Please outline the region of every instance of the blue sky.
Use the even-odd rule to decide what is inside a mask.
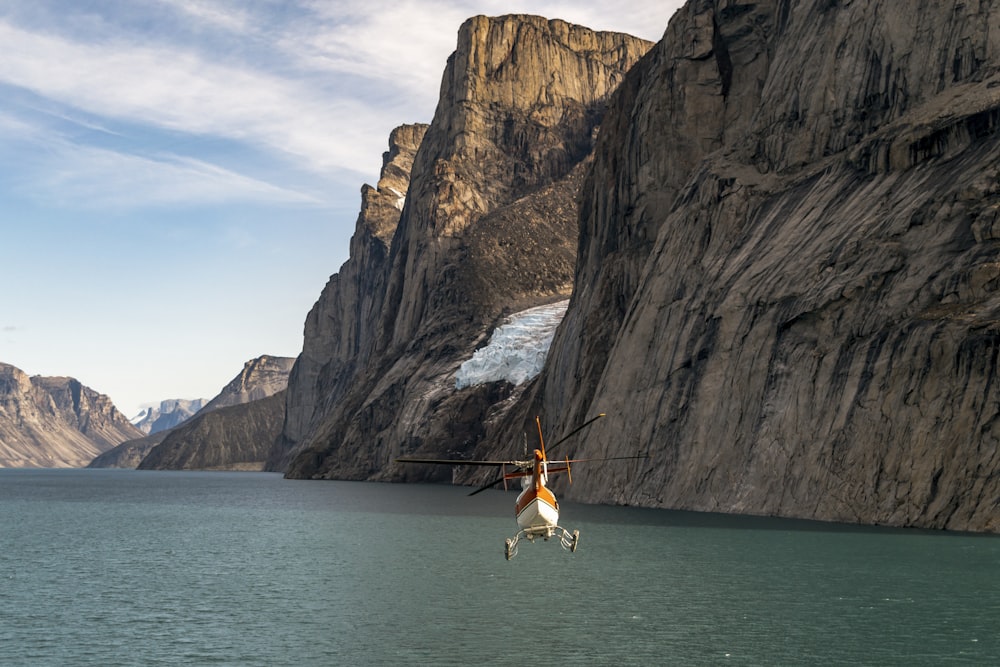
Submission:
[[[431,121],[442,72],[462,21],[475,14],[531,13],[657,40],[681,0],[527,2],[272,0],[7,0],[0,4],[0,285],[0,360],[33,375],[68,375],[109,396],[128,417],[166,398],[211,398],[253,358],[265,354],[295,357],[301,349],[304,319],[331,274],[346,260],[362,183],[375,183],[390,130],[401,123]]]

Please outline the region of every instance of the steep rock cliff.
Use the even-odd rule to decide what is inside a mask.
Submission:
[[[573,300],[531,399],[548,416],[554,433],[564,432],[588,414],[606,412],[576,448],[585,457],[649,450],[649,462],[575,470],[568,497],[587,501],[968,530],[1000,531],[1000,387],[996,381],[1000,334],[1000,140],[1000,9],[987,2],[778,0],[753,2],[693,0],[674,17],[663,40],[629,75],[606,116],[580,214],[580,254]],[[524,404],[513,427],[480,448],[494,452],[529,416]]]
[[[121,442],[143,435],[115,407],[106,395],[100,394],[72,378],[29,376],[14,366],[0,363],[0,467],[83,467],[96,456]]]
[[[427,125],[414,124],[397,127],[390,135],[388,151],[383,154],[383,163],[377,187],[366,185],[361,190],[361,208],[350,244],[350,257],[328,282],[305,321],[303,350],[295,361],[288,383],[285,424],[269,464],[272,469],[283,470],[293,449],[307,438],[311,429],[332,407],[334,401],[348,390],[354,375],[368,363],[375,340],[375,325],[382,307],[390,246],[408,191],[413,159],[427,129]]]
[[[576,249],[576,200],[607,97],[650,44],[627,35],[600,32],[528,15],[493,18],[473,17],[460,28],[457,47],[444,72],[439,105],[414,158],[406,200],[384,266],[365,266],[362,284],[380,287],[339,302],[327,297],[360,284],[352,275],[348,286],[335,276],[310,318],[347,322],[372,333],[365,348],[353,357],[340,341],[331,358],[357,360],[330,366],[337,372],[312,385],[311,424],[297,435],[286,425],[289,476],[366,478],[385,474],[384,465],[395,454],[417,451],[426,446],[453,452],[465,451],[479,440],[494,409],[516,392],[503,383],[454,391],[454,372],[507,312],[565,297],[571,291]],[[371,307],[359,317],[350,307],[356,302]]]

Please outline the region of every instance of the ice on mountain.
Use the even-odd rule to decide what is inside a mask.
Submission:
[[[398,210],[402,211],[404,207],[405,201],[405,194],[400,192],[396,189],[391,187],[386,188],[396,195],[397,199],[395,200],[394,205]]]
[[[566,311],[568,300],[522,311],[509,317],[506,322],[494,331],[488,344],[475,352],[473,356],[462,364],[456,375],[456,389],[491,382],[505,380],[515,385],[528,381],[540,373],[556,330]]]

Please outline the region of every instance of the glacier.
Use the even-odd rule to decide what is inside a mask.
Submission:
[[[463,362],[456,374],[456,389],[503,380],[515,385],[522,384],[539,374],[543,366],[556,329],[564,317],[569,299],[521,311],[508,317],[505,323],[495,329],[487,345],[475,352],[471,358]]]

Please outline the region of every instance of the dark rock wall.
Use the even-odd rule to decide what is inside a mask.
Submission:
[[[350,245],[350,257],[330,279],[305,321],[303,351],[297,359],[289,377],[285,423],[274,451],[269,458],[269,467],[274,470],[284,470],[295,450],[305,442],[318,421],[335,408],[343,395],[351,388],[354,376],[367,365],[373,351],[384,296],[390,244],[395,233],[408,189],[413,159],[427,129],[426,125],[415,124],[397,127],[389,136],[389,150],[383,154],[383,164],[377,188],[366,185],[361,190],[361,208]]]
[[[691,1],[672,21],[663,41],[631,72],[607,114],[581,219],[581,248],[574,299],[537,389],[536,401],[559,433],[591,413],[606,412],[577,449],[588,456],[650,450],[649,462],[576,470],[569,497],[589,501],[972,530],[1000,530],[1000,457],[997,453],[1000,399],[995,378],[1000,334],[996,213],[1000,206],[997,120],[1000,109],[1000,10],[985,2],[802,2]]]

